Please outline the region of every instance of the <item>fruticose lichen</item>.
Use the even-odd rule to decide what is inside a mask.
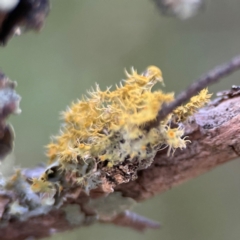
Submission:
[[[208,102],[211,96],[205,88],[198,95],[192,98],[186,105],[178,107],[162,121],[152,127],[149,123],[154,122],[162,105],[174,101],[174,93],[165,93],[161,90],[152,91],[152,87],[158,82],[163,85],[162,71],[154,66],[150,66],[142,74],[138,74],[133,68],[131,73],[126,73],[127,79],[122,81],[114,90],[107,89],[103,92],[98,85],[80,100],[72,104],[62,115],[64,122],[59,133],[47,147],[47,155],[49,159],[49,166],[38,176],[30,177],[18,170],[11,178],[0,178],[0,190],[4,189],[13,195],[4,216],[14,216],[21,220],[34,216],[46,213],[61,206],[66,199],[71,198],[78,199],[81,193],[84,199],[88,196],[88,201],[84,200],[80,205],[83,212],[88,209],[85,220],[95,212],[101,212],[101,204],[105,212],[106,208],[103,198],[114,196],[108,193],[114,192],[114,187],[122,183],[136,179],[138,170],[149,167],[158,151],[168,148],[167,155],[173,155],[176,149],[184,149],[189,142],[184,133],[184,128],[182,123]],[[89,208],[93,202],[90,197],[94,195],[100,200],[93,200],[98,205],[97,210],[92,206],[89,216]],[[122,211],[121,203],[119,209],[114,209],[114,213]],[[123,196],[115,195],[122,201]],[[99,214],[94,217],[102,218]],[[115,215],[109,211],[110,216]]]
[[[173,154],[177,148],[184,149],[189,141],[184,134],[183,122],[205,104],[209,101],[211,95],[207,93],[207,89],[202,90],[198,95],[194,97],[184,106],[179,107],[156,127],[147,129],[146,124],[156,119],[158,112],[163,104],[168,103],[174,100],[174,93],[164,93],[162,90],[152,91],[152,87],[159,82],[163,84],[162,73],[160,69],[154,66],[149,66],[143,74],[138,74],[133,68],[131,73],[126,72],[127,79],[122,81],[112,92],[109,87],[103,92],[98,85],[80,100],[72,104],[62,115],[64,122],[59,136],[54,137],[54,141],[47,146],[47,154],[50,164],[54,163],[58,165],[58,171],[62,172],[66,175],[71,176],[71,181],[77,184],[82,184],[83,188],[88,192],[92,189],[96,188],[99,183],[103,174],[102,169],[109,169],[129,163],[138,163],[135,171],[146,168],[150,166],[156,153],[162,149],[168,148],[168,155]],[[45,182],[47,178],[45,172],[45,177],[41,176]]]

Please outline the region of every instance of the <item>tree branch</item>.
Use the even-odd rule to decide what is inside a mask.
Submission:
[[[150,168],[138,172],[138,178],[134,181],[116,186],[115,191],[121,192],[124,197],[130,197],[138,201],[145,200],[157,194],[167,190],[188,180],[206,172],[224,163],[237,158],[240,151],[240,96],[235,94],[233,98],[215,101],[206,108],[199,111],[191,122],[186,125],[186,133],[191,141],[187,148],[183,151],[177,150],[173,157],[168,157],[164,151],[159,152]],[[54,233],[93,223],[95,221],[94,214],[89,207],[88,203],[99,195],[91,193],[89,197],[82,192],[75,190],[68,194],[68,200],[64,203],[64,207],[69,206],[76,206],[74,212],[79,214],[77,220],[72,220],[69,222],[68,210],[62,208],[52,211],[46,215],[38,216],[29,219],[25,222],[12,219],[5,228],[0,228],[0,235],[2,240],[12,240],[16,239],[21,240],[31,236],[38,238],[49,236]],[[157,225],[148,220],[143,220],[135,215],[119,213],[114,218],[102,222],[112,223],[124,226],[125,222],[130,223],[128,226],[138,229],[139,225],[141,230],[147,227],[155,228]],[[8,196],[2,195],[0,202],[7,204]],[[78,220],[80,215],[85,215],[82,219]]]
[[[235,159],[240,156],[240,95],[238,97],[226,100],[217,99],[210,106],[199,111],[194,117],[194,122],[186,125],[186,135],[188,135],[191,142],[184,151],[178,150],[175,152],[174,156],[168,157],[162,150],[158,153],[153,164],[148,169],[140,171],[138,174],[138,179],[135,181],[120,185],[115,189],[122,192],[125,196],[133,198],[139,201],[149,198],[182,183],[183,182],[202,174],[228,161]],[[216,102],[222,102],[215,107]]]

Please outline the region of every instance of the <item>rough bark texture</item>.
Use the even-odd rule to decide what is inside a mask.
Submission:
[[[157,155],[154,162],[151,167],[146,170],[139,171],[137,180],[116,187],[114,191],[121,191],[124,196],[130,197],[138,201],[144,200],[173,187],[210,170],[221,164],[237,158],[240,151],[240,97],[235,95],[234,98],[226,99],[222,99],[215,101],[209,106],[198,112],[186,126],[186,135],[188,135],[191,142],[184,151],[177,150],[173,157],[167,157],[166,152],[162,151]],[[91,212],[84,210],[89,217],[79,224],[72,225],[66,219],[66,215],[62,208],[43,216],[35,217],[30,219],[25,222],[14,221],[8,222],[5,228],[0,228],[0,235],[2,240],[22,240],[32,236],[38,238],[50,236],[54,233],[70,229],[92,223]],[[157,225],[151,221],[140,218],[133,214],[119,214],[116,218],[106,222],[123,226],[127,225],[136,229],[140,226],[140,230],[147,228],[155,228]],[[73,204],[81,206],[82,211],[84,205],[88,200],[88,196],[76,192],[76,198],[66,202],[65,205]],[[1,198],[1,205],[8,204],[7,196]]]

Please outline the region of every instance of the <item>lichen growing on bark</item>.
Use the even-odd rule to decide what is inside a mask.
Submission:
[[[100,215],[101,209],[115,217],[114,212],[120,213],[129,207],[122,209],[122,204],[106,208],[104,202],[111,198],[116,186],[136,179],[138,170],[145,169],[150,166],[157,152],[168,147],[168,155],[172,155],[177,148],[184,149],[189,142],[184,132],[183,122],[209,101],[211,95],[207,93],[207,89],[202,90],[198,95],[194,97],[185,105],[177,108],[155,127],[147,128],[148,123],[155,120],[162,105],[174,101],[174,94],[158,90],[153,91],[152,87],[157,83],[163,84],[162,71],[154,66],[150,66],[142,74],[138,74],[136,70],[132,69],[131,73],[126,72],[127,79],[122,81],[112,92],[109,87],[103,92],[98,85],[80,100],[72,104],[62,115],[64,121],[59,135],[54,137],[52,142],[47,146],[47,155],[49,159],[49,164],[39,175],[30,177],[22,170],[18,170],[12,177],[1,177],[1,189],[7,191],[11,196],[7,211],[3,215],[3,219],[16,218],[20,220],[25,220],[33,216],[45,214],[54,209],[61,207],[66,199],[80,197],[88,199],[80,207],[86,222],[98,219],[104,221],[106,216]],[[121,194],[115,194],[121,203],[126,200]],[[94,198],[97,205],[97,209],[91,204]]]
[[[64,122],[59,136],[54,137],[54,141],[47,146],[47,154],[50,164],[54,163],[58,165],[58,171],[62,172],[70,178],[73,183],[80,184],[87,193],[98,186],[102,179],[103,171],[118,166],[135,163],[135,171],[146,168],[150,166],[156,153],[164,148],[168,148],[168,155],[173,154],[177,148],[184,149],[189,141],[184,134],[184,130],[181,123],[209,101],[211,95],[207,93],[207,89],[202,90],[198,95],[194,97],[184,106],[179,107],[156,127],[149,129],[144,128],[147,123],[156,119],[158,112],[163,104],[167,104],[174,100],[174,93],[165,93],[161,90],[152,91],[152,87],[159,82],[163,84],[162,73],[160,69],[154,66],[149,66],[142,74],[138,74],[133,68],[131,73],[126,72],[127,79],[122,81],[112,92],[109,87],[103,92],[97,84],[95,89],[88,91],[88,95],[79,100],[71,105],[62,115]],[[45,182],[48,178],[46,174],[42,178]]]

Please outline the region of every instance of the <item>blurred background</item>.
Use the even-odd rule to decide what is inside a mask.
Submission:
[[[157,65],[162,69],[167,91],[173,91],[177,93],[182,90],[203,73],[215,66],[228,60],[233,56],[240,53],[240,0],[230,0],[206,1],[206,6],[197,16],[185,21],[162,16],[157,10],[153,2],[149,0],[100,0],[94,1],[80,0],[52,0],[52,9],[41,34],[29,33],[11,40],[6,48],[0,48],[0,68],[13,80],[17,80],[18,84],[17,91],[23,97],[20,105],[23,114],[9,118],[16,132],[15,150],[16,164],[22,167],[33,166],[40,162],[46,161],[44,146],[49,142],[50,136],[58,133],[60,125],[59,112],[64,110],[74,100],[81,97],[95,82],[99,83],[102,89],[119,82],[124,76],[124,68],[129,69],[132,65],[141,72],[149,65]],[[163,227],[159,230],[150,230],[142,234],[129,229],[99,224],[55,235],[50,239],[61,240],[66,239],[70,240],[89,239],[120,240],[124,239],[151,240],[155,239],[170,240],[240,240],[240,162],[235,160],[191,181],[138,205],[133,211],[160,222]],[[222,90],[229,89],[231,85],[240,83],[240,71],[216,85],[210,87],[210,91],[215,93]]]

